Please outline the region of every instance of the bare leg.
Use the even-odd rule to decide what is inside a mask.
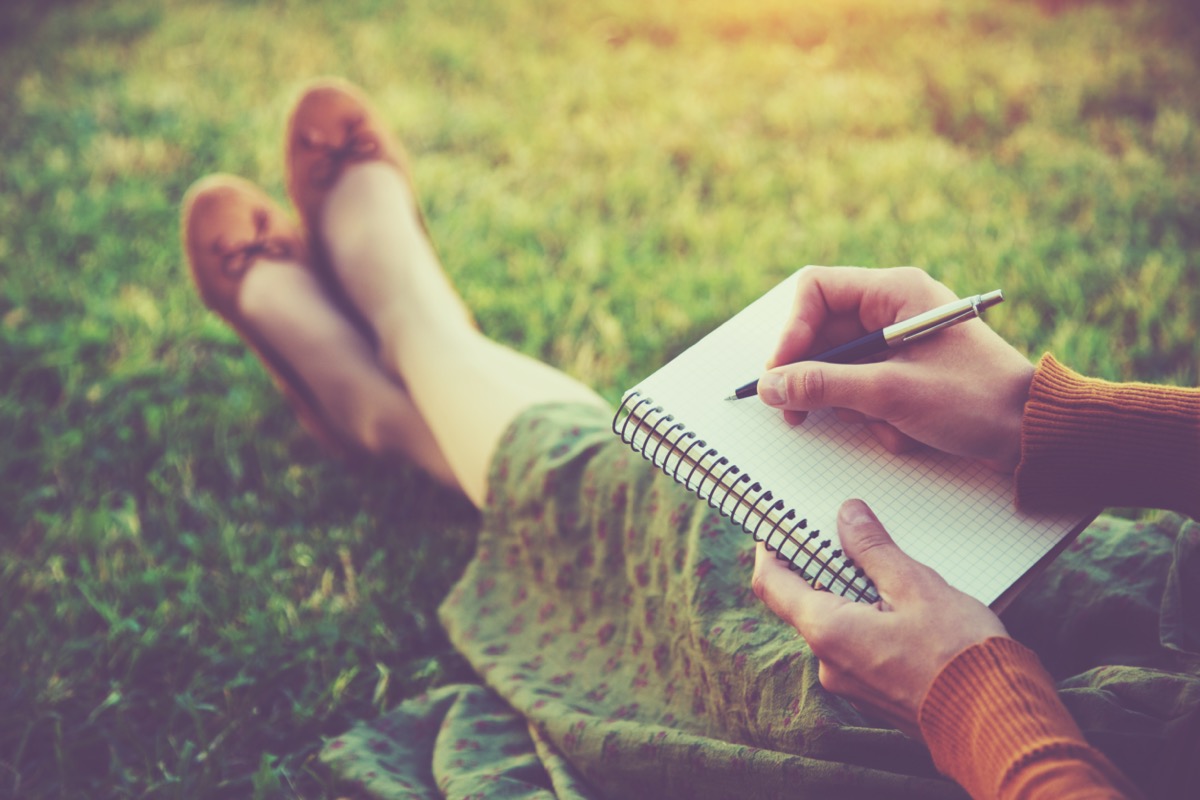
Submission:
[[[322,233],[343,286],[379,336],[381,364],[402,379],[462,489],[478,508],[485,504],[487,493],[487,471],[498,441],[513,419],[530,406],[546,402],[577,402],[605,406],[605,401],[589,388],[564,373],[486,338],[478,331],[442,269],[415,212],[415,199],[402,176],[385,163],[372,162],[348,167],[327,197],[321,222]]]
[[[315,277],[308,270],[292,264],[260,260],[246,276],[237,300],[241,311],[251,325],[298,371],[315,395],[325,417],[341,436],[375,455],[404,454],[445,485],[461,488],[429,429],[404,388],[380,366],[374,353],[362,336],[325,297]]]

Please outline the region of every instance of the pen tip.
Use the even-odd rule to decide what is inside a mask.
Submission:
[[[738,399],[739,399],[736,394],[734,394],[726,397],[725,400],[728,401],[734,401]]]

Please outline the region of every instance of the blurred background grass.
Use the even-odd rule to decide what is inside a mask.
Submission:
[[[411,150],[424,209],[445,263],[488,333],[589,381],[611,398],[803,263],[920,264],[964,294],[1003,286],[1011,299],[988,320],[1032,357],[1049,348],[1077,369],[1110,378],[1200,383],[1200,107],[1196,2],[854,0],[736,4],[714,0],[490,0],[275,0],[106,0],[50,3],[10,0],[0,13],[0,610],[0,797],[335,796],[340,789],[311,759],[321,740],[427,686],[470,677],[438,631],[434,610],[472,544],[473,512],[404,465],[348,473],[303,436],[253,356],[194,298],[178,248],[177,203],[192,180],[217,169],[245,175],[282,199],[281,122],[295,90],[311,75],[340,74],[365,86]]]

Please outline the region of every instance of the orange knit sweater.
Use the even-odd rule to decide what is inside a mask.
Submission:
[[[1113,383],[1084,378],[1062,366],[1047,354],[1036,371],[1022,426],[1022,459],[1016,474],[1017,502],[1022,508],[1052,510],[1090,510],[1112,505],[1173,509],[1200,519],[1200,390]],[[1139,796],[1135,787],[1098,751],[1090,746],[1057,696],[1053,682],[1032,652],[1009,638],[993,638],[964,650],[942,669],[931,686],[919,712],[920,727],[938,768],[961,784],[975,798],[1119,798]]]

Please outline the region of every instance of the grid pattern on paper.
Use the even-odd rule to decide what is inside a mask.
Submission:
[[[841,595],[873,603],[879,596],[862,571],[842,556],[833,536],[811,526],[751,475],[733,464],[649,398],[632,391],[627,393],[614,421],[614,430],[630,445],[658,467],[704,499],[757,539],[764,542],[782,558],[801,570],[810,583],[818,583]]]
[[[831,413],[815,413],[798,429],[785,424],[778,412],[753,399],[730,402],[724,398],[758,372],[777,340],[790,309],[796,280],[793,275],[633,389],[652,398],[684,428],[696,434],[792,509],[836,542],[836,511],[847,497],[866,500],[897,542],[909,555],[937,569],[951,584],[989,604],[1081,522],[1073,516],[1021,514],[1013,509],[1011,479],[976,463],[928,451],[898,456],[886,452],[861,426],[839,423]]]

